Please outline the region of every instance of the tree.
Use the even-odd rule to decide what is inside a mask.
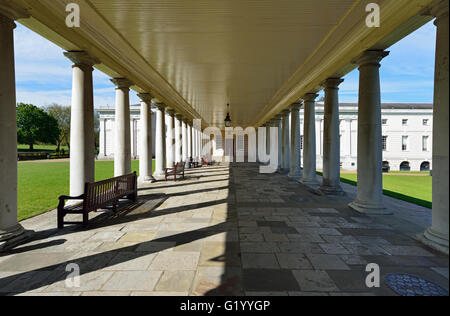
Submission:
[[[71,112],[71,108],[59,105],[54,103],[46,108],[46,112],[55,118],[56,118],[60,132],[59,136],[57,140],[57,152],[60,152],[61,145],[67,145],[70,149],[70,126]]]
[[[19,143],[29,145],[31,150],[33,150],[34,144],[40,142],[48,144],[56,144],[60,131],[57,120],[43,110],[31,104],[27,104],[19,103],[17,106],[17,134]]]

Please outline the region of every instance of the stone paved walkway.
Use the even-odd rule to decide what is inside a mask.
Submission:
[[[240,164],[231,166],[217,166],[187,171],[187,180],[178,182],[159,182],[140,190],[140,203],[134,206],[124,205],[118,215],[100,214],[93,220],[90,229],[84,231],[76,227],[67,228],[59,232],[55,229],[56,215],[54,211],[23,222],[24,226],[37,232],[33,240],[5,254],[0,254],[0,295],[294,295],[395,295],[383,282],[380,289],[368,289],[365,284],[367,263],[380,264],[382,277],[390,273],[410,273],[427,279],[440,285],[448,290],[448,257],[427,249],[411,237],[426,226],[428,210],[397,200],[387,198],[387,204],[397,215],[388,217],[368,217],[353,212],[346,206],[354,193],[354,188],[345,186],[349,196],[334,198],[317,195],[310,189],[282,175],[259,175],[256,164]],[[71,264],[78,264],[81,273],[80,287],[68,288],[66,267]],[[419,220],[417,224],[403,220],[408,209]]]

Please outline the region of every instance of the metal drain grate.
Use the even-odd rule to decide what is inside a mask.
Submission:
[[[449,292],[443,288],[436,284],[422,278],[415,276],[407,274],[390,274],[385,277],[386,283],[393,291],[402,296],[448,296]]]

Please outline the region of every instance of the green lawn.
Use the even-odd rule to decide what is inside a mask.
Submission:
[[[43,162],[18,162],[18,219],[21,220],[37,215],[57,207],[59,195],[69,195],[69,162],[47,161]],[[96,161],[96,181],[103,180],[114,176],[113,167],[114,161]],[[139,161],[132,161],[132,171],[139,171]]]
[[[56,145],[34,145],[34,150],[31,152],[47,152],[52,153],[56,151]],[[29,145],[18,145],[18,152],[30,152],[29,147]],[[63,149],[67,152],[69,151],[68,146],[61,146],[61,150]]]
[[[395,175],[396,172],[383,175],[383,182],[384,194],[396,198],[403,200],[429,208],[432,208],[432,176],[419,176],[413,172],[411,176],[403,175]],[[357,178],[357,174],[342,174],[341,177],[343,182],[356,185]],[[401,174],[405,174],[403,171]]]

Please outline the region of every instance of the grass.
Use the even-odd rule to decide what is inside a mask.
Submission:
[[[59,195],[69,195],[69,162],[49,161],[51,162],[18,162],[18,217],[19,221],[23,220],[42,213],[57,207]],[[95,173],[96,181],[100,181],[114,176],[114,161],[97,161],[95,167]],[[139,171],[139,161],[132,161],[132,171]]]
[[[385,195],[389,196],[428,208],[432,209],[432,177],[428,175],[418,176],[419,172],[410,172],[411,176],[404,175],[408,172],[393,172],[388,174],[383,174],[383,189]],[[357,174],[341,174],[341,182],[357,186]],[[423,173],[427,175],[427,172]]]
[[[45,152],[52,153],[56,151],[57,146],[55,145],[34,145],[34,150],[30,151],[29,149],[29,145],[18,145],[18,152]],[[69,151],[68,146],[61,146],[61,150],[63,149],[67,152]]]
[[[45,161],[43,162],[18,162],[18,169],[19,182],[18,191],[18,220],[23,220],[50,210],[56,208],[59,196],[69,194],[69,161]],[[432,177],[426,175],[422,176],[414,175],[410,176],[391,173],[383,176],[384,184],[384,194],[396,198],[429,208],[432,206]],[[97,181],[113,177],[114,161],[97,161],[95,176]],[[342,182],[353,185],[357,184],[357,174],[342,174]],[[132,170],[139,171],[139,161],[132,161]]]

